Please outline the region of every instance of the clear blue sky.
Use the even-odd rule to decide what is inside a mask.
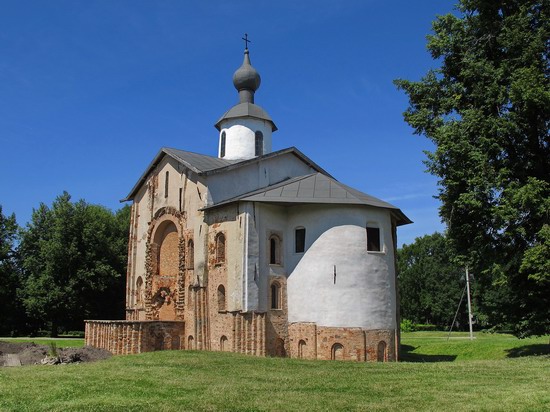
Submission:
[[[344,183],[397,205],[416,223],[398,229],[399,243],[411,243],[415,237],[443,229],[438,216],[437,179],[425,172],[423,151],[434,149],[426,137],[416,136],[402,118],[408,99],[391,84],[396,77],[417,80],[436,64],[424,48],[435,15],[453,12],[453,1],[442,0],[352,1],[142,1],[138,0],[34,1],[3,0],[0,15],[0,201],[5,215],[15,213],[19,224],[24,225],[41,201],[49,205],[64,189],[77,198],[116,209],[160,148],[167,146],[216,156],[218,135],[213,123],[238,100],[230,78],[242,62],[243,34],[249,33],[251,60],[263,79],[255,101],[271,115],[279,129],[273,136],[273,150],[295,146]]]

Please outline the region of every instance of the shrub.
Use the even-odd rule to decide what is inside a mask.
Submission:
[[[416,330],[415,325],[411,320],[407,319],[402,319],[400,324],[400,328],[402,332],[412,332]]]

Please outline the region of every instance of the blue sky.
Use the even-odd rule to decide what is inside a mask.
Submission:
[[[415,237],[444,229],[438,216],[437,179],[425,172],[423,151],[434,148],[424,136],[415,136],[402,117],[408,98],[391,83],[396,78],[416,80],[436,65],[424,47],[435,16],[453,11],[454,2],[445,0],[347,1],[142,1],[138,0],[34,1],[3,0],[0,19],[0,199],[4,214],[15,213],[19,224],[24,225],[40,202],[49,204],[66,189],[73,197],[116,209],[161,147],[172,147],[216,156],[218,135],[213,123],[238,100],[230,78],[242,62],[243,34],[249,33],[251,62],[263,79],[255,101],[271,115],[279,129],[273,136],[273,150],[296,146],[341,182],[397,205],[416,223],[398,229],[399,243],[411,243]]]

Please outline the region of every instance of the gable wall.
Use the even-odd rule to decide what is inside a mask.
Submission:
[[[291,153],[286,154],[272,158],[267,159],[218,174],[212,174],[207,176],[208,184],[208,206],[225,200],[230,199],[245,193],[277,183],[289,178],[313,173],[315,170]]]

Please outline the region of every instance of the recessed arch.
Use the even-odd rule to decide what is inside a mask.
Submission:
[[[343,345],[339,343],[334,343],[331,349],[331,359],[334,360],[343,360],[344,358],[344,349]]]
[[[144,300],[144,285],[143,278],[139,275],[136,281],[136,304],[138,305],[142,305]]]
[[[225,288],[223,285],[219,285],[217,289],[217,293],[218,309],[219,312],[223,312],[226,311],[226,297]]]
[[[280,237],[274,234],[270,236],[269,241],[269,263],[271,264],[275,264],[280,265],[281,263],[281,245],[282,243]]]
[[[216,264],[220,264],[225,263],[226,255],[226,240],[225,235],[221,232],[215,236],[215,251],[216,255],[215,258]]]
[[[387,346],[385,341],[381,341],[378,343],[377,354],[377,359],[379,362],[383,362],[387,361]]]
[[[228,345],[228,338],[224,335],[222,335],[220,339],[220,351],[227,351],[229,350]]]
[[[298,358],[304,358],[305,355],[306,343],[304,340],[300,340],[298,344]]]
[[[277,310],[282,308],[281,290],[281,286],[278,281],[273,281],[270,288],[270,293],[271,309],[273,310]]]

